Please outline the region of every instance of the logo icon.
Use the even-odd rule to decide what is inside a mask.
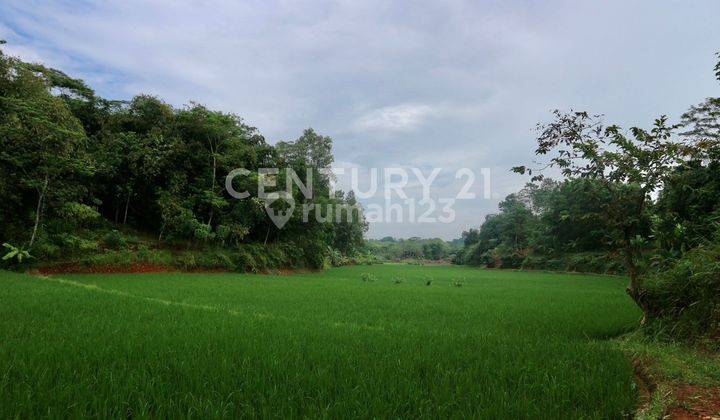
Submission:
[[[289,192],[285,191],[284,191],[267,194],[264,200],[264,206],[268,215],[278,229],[282,229],[289,220],[293,213],[295,208],[295,200]],[[282,210],[273,208],[272,204],[278,202],[284,202],[288,205]]]

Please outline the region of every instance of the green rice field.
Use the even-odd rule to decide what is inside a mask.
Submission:
[[[152,274],[57,275],[45,278],[0,271],[0,418],[72,418],[86,415],[98,418],[173,417],[226,418],[248,417],[317,418],[619,418],[633,412],[638,401],[631,364],[610,340],[636,327],[640,314],[624,291],[625,279],[619,277],[490,270],[449,266],[377,265],[336,268],[325,272],[291,275],[199,274],[164,273]]]

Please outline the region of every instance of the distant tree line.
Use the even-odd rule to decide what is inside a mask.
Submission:
[[[259,132],[236,115],[212,110],[193,102],[181,108],[176,108],[153,96],[139,95],[128,101],[117,101],[101,98],[86,84],[57,70],[9,56],[0,52],[0,224],[0,243],[7,243],[6,248],[31,254],[36,262],[101,251],[125,232],[136,236],[154,238],[155,246],[233,249],[248,244],[293,244],[293,258],[311,267],[321,267],[330,258],[338,259],[351,257],[363,251],[366,223],[361,211],[335,224],[332,204],[357,204],[353,193],[330,193],[330,177],[322,171],[333,163],[332,139],[307,128],[297,140],[270,145]],[[313,198],[306,198],[295,184],[292,193],[297,205],[312,202],[322,209],[323,221],[317,221],[314,214],[304,223],[302,211],[295,211],[283,229],[276,228],[266,211],[265,204],[256,194],[259,168],[281,168],[276,176],[278,188],[284,188],[285,168],[292,168],[303,183],[312,171]],[[225,189],[225,177],[234,168],[248,168],[250,175],[235,178],[234,189],[252,193],[247,199],[232,199]],[[279,200],[273,206],[281,208],[286,202]]]
[[[439,238],[434,238],[426,239],[417,237],[413,237],[405,239],[388,236],[378,240],[368,240],[367,245],[369,252],[381,260],[426,260],[437,261],[450,259],[459,248],[451,242],[447,242]]]

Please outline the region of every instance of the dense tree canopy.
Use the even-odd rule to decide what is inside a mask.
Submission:
[[[352,256],[363,251],[363,236],[368,227],[353,194],[331,193],[330,178],[326,171],[333,161],[331,138],[308,129],[297,140],[270,145],[256,129],[248,125],[237,115],[212,110],[195,102],[178,109],[153,96],[139,95],[127,102],[106,100],[98,97],[85,83],[54,69],[24,62],[0,53],[0,192],[4,199],[0,204],[1,241],[26,247],[39,258],[47,258],[58,248],[67,248],[70,243],[92,248],[78,227],[106,230],[115,225],[154,235],[159,242],[197,247],[233,247],[245,243],[297,243],[310,266],[318,267],[335,250],[344,256]],[[275,185],[270,192],[288,188],[297,204],[316,204],[325,218],[318,221],[313,212],[305,221],[299,209],[281,230],[268,215],[271,206],[258,196],[259,168],[279,168]],[[233,188],[251,193],[247,199],[235,199],[226,192],[225,177],[236,168],[248,169],[248,176],[233,178]],[[313,196],[307,197],[298,187],[298,183],[312,181]],[[354,207],[349,217],[334,217],[342,206]],[[285,182],[288,171],[297,174],[288,187]]]

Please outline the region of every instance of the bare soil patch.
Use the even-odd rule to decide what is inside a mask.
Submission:
[[[679,420],[720,420],[720,388],[694,386],[654,377],[649,372],[647,366],[649,362],[636,359],[633,363],[635,379],[640,395],[641,410],[651,404],[654,392],[660,392],[659,381],[663,384],[663,389],[669,389],[671,394],[667,396],[668,403],[664,418]]]
[[[674,393],[675,401],[669,412],[670,418],[679,420],[702,419],[720,419],[720,389],[714,388],[706,388],[688,385],[679,385],[673,389]]]
[[[75,263],[66,263],[47,267],[38,268],[38,273],[43,275],[64,274],[81,273],[96,274],[133,273],[154,273],[175,272],[180,271],[175,267],[145,263],[138,263],[130,265],[85,266]]]

